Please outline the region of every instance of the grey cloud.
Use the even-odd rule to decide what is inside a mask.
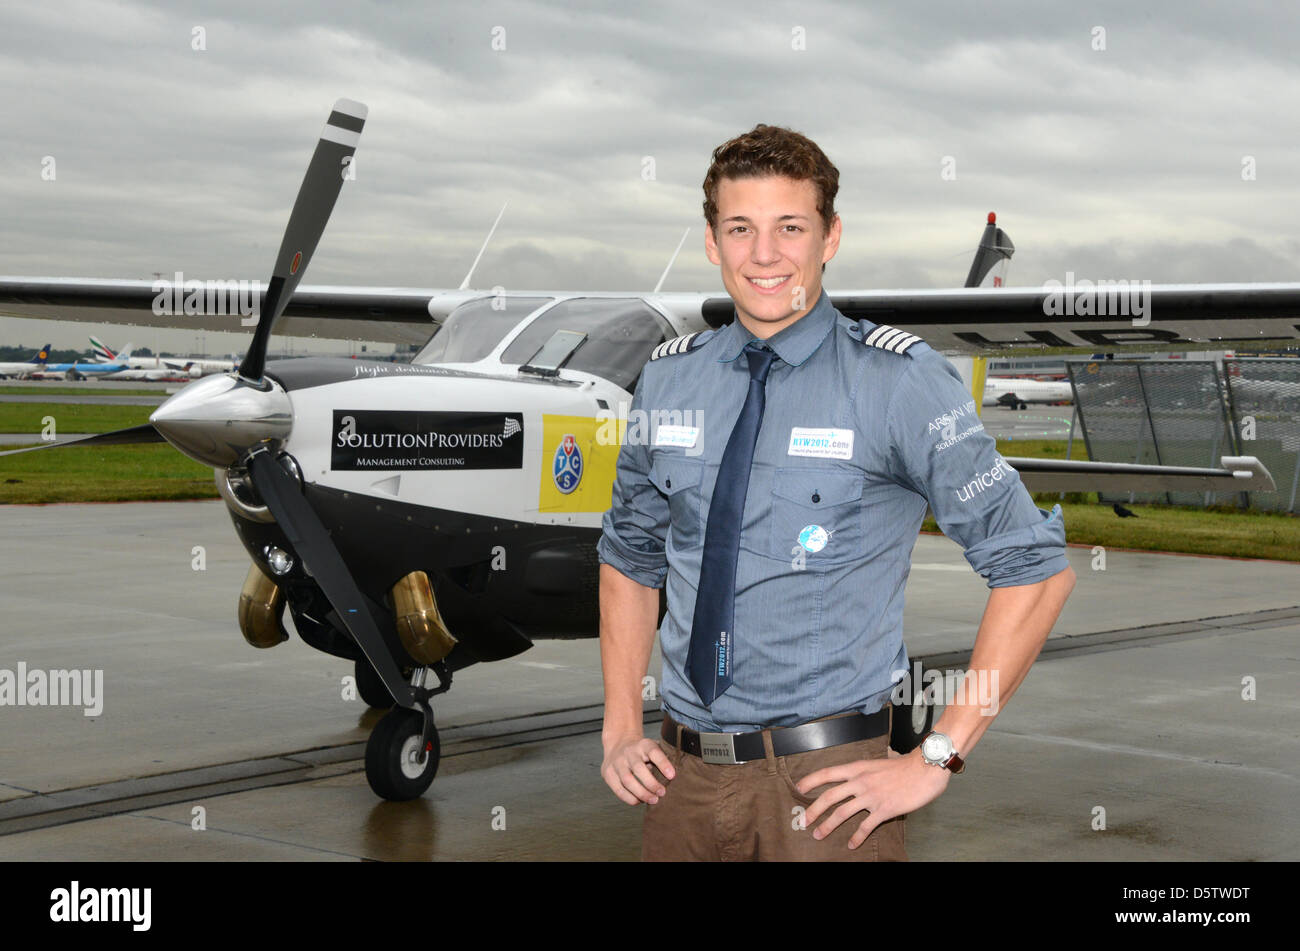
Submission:
[[[702,254],[701,183],[713,147],[759,121],[791,125],[816,139],[841,169],[846,240],[827,280],[838,289],[960,283],[987,210],[996,210],[1019,250],[1010,275],[1014,284],[1109,268],[1161,280],[1275,280],[1288,278],[1297,248],[1287,208],[1296,207],[1300,152],[1290,122],[1300,90],[1293,50],[1298,14],[1271,4],[1185,3],[1155,11],[1122,3],[892,4],[638,3],[614,10],[598,2],[462,4],[382,3],[126,3],[12,7],[0,12],[0,77],[9,93],[0,166],[0,273],[138,277],[178,270],[210,277],[265,277],[315,137],[334,98],[347,94],[371,107],[356,165],[307,278],[314,283],[456,286],[503,201],[511,204],[478,273],[490,285],[644,289],[652,286],[686,225],[694,229],[666,287],[717,291],[721,284]],[[941,181],[938,163],[948,154],[957,160],[958,180]],[[56,183],[38,176],[45,154],[59,162]],[[1240,179],[1244,155],[1256,156],[1258,181]],[[190,49],[191,29],[207,29],[207,51]],[[494,26],[506,28],[507,50],[489,49]],[[1105,53],[1089,46],[1094,25],[1107,30]],[[807,34],[807,50],[790,48],[796,26]],[[640,177],[645,156],[655,159],[655,181]]]

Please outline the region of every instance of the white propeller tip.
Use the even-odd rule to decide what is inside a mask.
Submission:
[[[367,119],[368,109],[364,104],[345,98],[339,98],[333,106],[333,110],[361,120]]]

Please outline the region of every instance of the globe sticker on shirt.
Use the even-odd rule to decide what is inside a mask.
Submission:
[[[798,542],[807,552],[814,553],[821,551],[828,542],[830,535],[824,528],[818,525],[808,525],[801,530],[798,537]]]

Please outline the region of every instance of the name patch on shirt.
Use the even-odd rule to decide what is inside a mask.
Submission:
[[[660,424],[657,428],[654,445],[659,446],[668,446],[690,448],[695,447],[699,433],[699,427]]]
[[[845,429],[815,428],[794,427],[791,432],[788,455],[793,456],[820,458],[852,459],[854,431]]]

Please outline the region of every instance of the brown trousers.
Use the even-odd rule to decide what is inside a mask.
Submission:
[[[905,815],[881,823],[857,849],[850,850],[847,843],[867,814],[864,810],[850,817],[822,840],[813,839],[812,829],[803,829],[803,813],[829,785],[812,790],[812,796],[800,795],[794,783],[820,768],[888,756],[889,732],[874,738],[823,749],[779,757],[773,754],[769,730],[763,733],[766,758],[738,764],[710,764],[658,738],[677,775],[670,782],[652,765],[651,770],[668,791],[657,803],[644,806],[642,861],[905,861]],[[814,824],[815,829],[842,803],[837,803]]]

